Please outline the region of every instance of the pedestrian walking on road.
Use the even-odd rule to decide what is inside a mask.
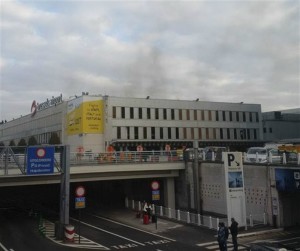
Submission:
[[[233,217],[232,219],[231,217],[231,226],[229,227],[231,235],[232,235],[232,242],[234,247],[233,251],[238,251],[237,237],[238,233],[238,224]]]
[[[227,242],[228,234],[228,230],[223,222],[220,222],[219,225],[217,239],[219,246],[220,251],[227,251]]]

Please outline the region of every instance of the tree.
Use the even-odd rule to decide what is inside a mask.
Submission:
[[[51,133],[51,138],[50,136],[49,143],[50,145],[54,145],[61,144],[60,139],[57,133],[56,132],[52,132],[54,133]]]
[[[26,140],[22,138],[19,142],[18,145],[19,146],[27,146]]]
[[[34,136],[31,136],[28,141],[28,145],[31,146],[37,145],[38,144],[37,141]]]

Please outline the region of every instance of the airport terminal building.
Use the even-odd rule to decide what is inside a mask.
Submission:
[[[166,145],[172,149],[178,149],[186,147],[192,147],[194,141],[198,141],[199,147],[212,146],[225,146],[232,150],[243,150],[251,146],[263,146],[263,133],[261,105],[257,104],[213,102],[194,100],[172,100],[162,99],[117,97],[98,95],[91,95],[82,92],[82,96],[66,99],[61,95],[40,103],[34,101],[28,105],[28,110],[32,113],[13,120],[0,124],[0,143],[6,146],[19,144],[21,140],[27,144],[32,136],[38,144],[49,144],[54,134],[59,138],[60,144],[69,144],[72,152],[106,152],[108,148],[112,147],[116,150],[123,150],[136,151],[138,146],[145,150],[165,150]]]

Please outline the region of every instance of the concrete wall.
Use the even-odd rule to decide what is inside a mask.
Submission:
[[[300,214],[297,212],[300,207],[300,193],[278,193],[276,188],[275,173],[275,169],[279,166],[248,165],[244,165],[244,173],[246,208],[246,216],[252,215],[253,219],[262,220],[262,215],[267,212],[268,221],[271,225],[282,226],[291,226],[296,224],[300,224]],[[219,215],[227,215],[225,181],[225,176],[223,163],[203,163],[199,163],[199,192],[201,200],[201,212],[207,212]],[[186,208],[191,211],[197,209],[195,200],[196,186],[194,179],[194,171],[193,163],[188,163],[185,171],[181,171],[180,177],[177,180],[176,185],[181,187],[177,188],[176,197],[176,208]],[[273,197],[278,203],[278,209],[277,216],[273,218]],[[184,190],[186,187],[186,193]]]

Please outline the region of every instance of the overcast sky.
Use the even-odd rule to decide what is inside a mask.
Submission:
[[[300,0],[282,1],[125,1],[75,1],[51,0],[19,1],[1,0],[1,51],[0,120],[10,120],[30,113],[33,99],[40,103],[53,96],[57,97],[62,93],[64,99],[86,92],[121,97],[146,97],[182,100],[193,100],[197,98],[204,101],[238,102],[262,104],[262,111],[272,111],[300,107]]]

